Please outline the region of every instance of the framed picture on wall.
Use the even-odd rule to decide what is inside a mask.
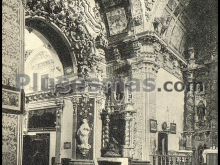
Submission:
[[[170,123],[170,133],[172,134],[176,134],[176,124],[174,123]]]
[[[21,110],[21,92],[19,91],[17,91],[6,89],[3,88],[2,91],[2,107],[4,110],[8,110],[18,112],[22,111]]]
[[[71,142],[64,142],[64,149],[71,149]]]
[[[151,119],[150,120],[150,132],[152,133],[156,133],[157,131],[157,120]]]

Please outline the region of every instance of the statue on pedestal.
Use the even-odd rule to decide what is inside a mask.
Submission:
[[[91,147],[92,146],[88,143],[89,137],[89,136],[91,129],[89,126],[88,121],[87,119],[83,119],[82,122],[83,122],[81,126],[80,127],[77,132],[77,137],[78,135],[81,144],[79,145],[78,146],[79,149],[82,154],[83,155],[85,156],[88,152]]]

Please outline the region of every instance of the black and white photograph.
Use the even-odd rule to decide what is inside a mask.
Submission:
[[[218,33],[218,0],[2,0],[2,165],[9,165],[218,165]]]

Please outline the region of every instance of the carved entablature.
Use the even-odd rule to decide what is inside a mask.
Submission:
[[[166,43],[161,40],[153,33],[148,33],[150,34],[137,38],[139,37],[132,37],[135,39],[130,39],[127,41],[123,41],[128,45],[130,45],[130,49],[126,50],[121,50],[125,55],[129,50],[130,54],[131,55],[127,56],[128,61],[132,62],[133,61],[138,64],[138,67],[141,67],[140,63],[137,62],[141,60],[141,64],[144,61],[148,63],[148,67],[150,67],[149,63],[150,64],[153,64],[153,68],[154,68],[156,72],[157,68],[162,68],[166,70],[172,74],[173,75],[182,80],[183,78],[182,72],[184,67],[186,66],[186,61],[179,55],[171,50],[166,44]]]
[[[89,5],[86,0],[69,1],[71,0],[57,0],[59,1],[51,0],[52,1],[46,0],[28,0],[26,6],[26,12],[25,14],[27,19],[43,19],[48,23],[55,24],[63,34],[69,41],[76,57],[78,69],[78,73],[88,77],[88,73],[94,71],[94,68],[98,63],[97,55],[95,53],[96,47],[107,47],[107,41],[105,38],[105,30],[103,24],[101,23],[101,19],[96,19],[91,13]],[[98,17],[96,11],[96,17]]]
[[[27,104],[33,102],[45,100],[50,99],[56,98],[56,96],[53,92],[47,91],[48,92],[43,92],[28,94],[25,98],[25,100]]]

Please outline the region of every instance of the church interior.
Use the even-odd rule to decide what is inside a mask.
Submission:
[[[218,68],[217,35],[218,0],[2,0],[2,18],[3,22],[2,35],[2,123],[2,165],[8,165],[217,165],[218,143],[218,111],[217,76]]]

